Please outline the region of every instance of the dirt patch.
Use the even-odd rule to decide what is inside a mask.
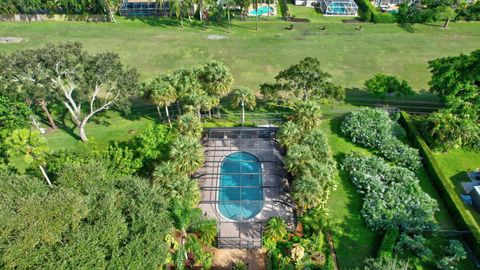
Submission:
[[[229,36],[219,35],[208,35],[206,38],[209,40],[221,40],[229,38],[227,37]]]
[[[212,269],[217,270],[230,270],[233,262],[240,260],[248,264],[248,269],[253,270],[265,270],[265,250],[261,249],[219,249],[213,248],[211,250],[214,254],[214,258],[213,265]]]
[[[11,43],[19,43],[23,41],[23,38],[13,37],[0,37],[0,44]]]

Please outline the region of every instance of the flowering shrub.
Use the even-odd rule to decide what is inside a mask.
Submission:
[[[341,132],[350,138],[355,143],[378,150],[380,154],[397,165],[413,170],[419,168],[421,164],[418,150],[410,147],[396,138],[396,135],[401,135],[404,133],[396,122],[391,119],[386,111],[379,109],[374,109],[368,108],[361,111],[352,112],[346,116],[341,126]]]
[[[419,182],[414,173],[407,169],[401,167],[391,166],[382,159],[377,157],[364,157],[353,154],[346,157],[342,163],[342,167],[348,174],[360,193],[364,195],[364,201],[362,211],[362,215],[367,225],[374,230],[389,230],[398,228],[402,231],[409,232],[416,232],[434,228],[434,213],[439,209],[436,201],[423,191],[419,185]]]

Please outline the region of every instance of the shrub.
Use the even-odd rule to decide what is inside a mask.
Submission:
[[[377,23],[396,23],[397,21],[397,19],[395,15],[388,13],[381,12],[377,12],[372,14],[372,22]]]
[[[423,236],[419,235],[410,236],[406,234],[402,234],[395,248],[398,252],[402,252],[411,251],[417,256],[423,259],[427,259],[432,257],[433,256],[433,252],[426,245],[426,240]]]
[[[448,246],[444,248],[446,253],[446,256],[440,260],[437,264],[437,268],[440,269],[445,270],[456,269],[456,265],[457,265],[459,261],[466,259],[467,255],[465,250],[461,242],[457,240],[451,240]]]
[[[392,229],[394,230],[390,230],[386,231],[381,243],[378,254],[379,257],[392,257],[392,253],[396,243],[400,234],[398,229]]]
[[[363,157],[355,155],[349,155],[343,160],[342,167],[347,173],[352,181],[356,186],[359,193],[365,194],[362,210],[362,215],[367,225],[374,230],[383,230],[398,229],[408,232],[415,232],[434,228],[434,214],[438,209],[437,202],[424,192],[423,192],[414,173],[402,167],[393,167],[386,163],[383,159],[376,157]]]
[[[413,95],[415,93],[405,80],[401,81],[394,76],[379,73],[372,78],[366,81],[365,85],[368,91],[374,95],[381,98],[385,98],[387,95],[394,94],[398,97],[403,96]]]
[[[245,262],[241,261],[235,261],[232,265],[231,269],[234,270],[248,270],[248,268]]]
[[[363,269],[366,270],[407,270],[412,269],[407,261],[402,260],[395,257],[379,257],[377,258],[367,258],[365,261],[365,265]]]
[[[341,125],[341,132],[350,138],[355,143],[378,150],[380,154],[397,165],[405,167],[414,171],[421,166],[418,150],[410,147],[403,143],[394,136],[395,133],[402,133],[398,129],[397,123],[391,120],[387,112],[381,109],[374,109],[368,108],[361,111],[352,112],[347,115]]]

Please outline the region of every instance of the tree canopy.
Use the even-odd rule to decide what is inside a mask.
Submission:
[[[295,64],[282,71],[275,77],[276,83],[274,84],[261,84],[261,90],[265,97],[270,98],[274,97],[287,100],[296,98],[305,101],[314,98],[329,101],[342,101],[345,96],[345,92],[343,88],[331,81],[332,77],[330,74],[321,69],[321,65],[318,59],[310,57],[306,57],[297,64]]]

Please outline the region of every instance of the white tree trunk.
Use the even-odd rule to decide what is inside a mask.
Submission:
[[[245,117],[245,110],[244,101],[242,101],[242,127],[244,127]]]
[[[172,127],[172,125],[169,113],[168,106],[165,106],[165,111],[167,116],[168,122],[170,127]]]
[[[42,165],[39,165],[39,167],[41,171],[43,176],[47,182],[47,183],[49,186],[49,187],[53,188],[53,186],[47,174]]]
[[[156,106],[157,112],[159,116],[160,121],[162,119],[162,115],[160,109],[160,107],[158,106]]]
[[[79,126],[79,134],[82,141],[83,142],[85,143],[88,142],[88,137],[87,137],[85,132],[85,128],[87,121],[87,119],[84,119]]]

